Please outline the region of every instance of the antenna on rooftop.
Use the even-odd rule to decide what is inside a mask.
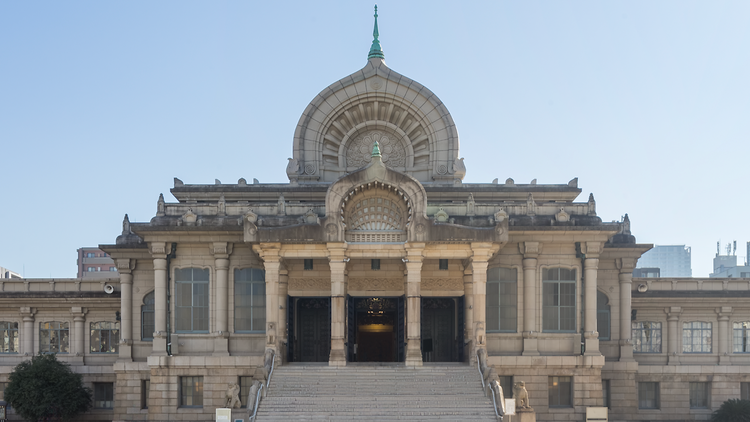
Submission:
[[[733,255],[737,256],[736,255],[737,246],[737,242],[735,239],[733,242]]]
[[[717,251],[716,256],[718,257],[720,254],[720,241],[717,241]]]
[[[731,243],[728,243],[726,246],[726,255],[729,256],[731,255]]]

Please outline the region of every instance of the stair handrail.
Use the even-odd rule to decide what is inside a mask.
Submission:
[[[276,354],[274,350],[273,355],[271,366],[266,384],[266,388],[268,388],[270,384],[271,377],[273,373],[275,366],[275,364]]]
[[[496,400],[495,390],[490,386],[489,390],[493,400],[493,409],[495,413],[496,417],[500,421],[502,421],[504,417],[504,413],[502,414],[498,413],[497,398]],[[499,386],[500,390],[501,389],[503,387]]]
[[[484,378],[480,365],[480,361],[478,351],[476,354],[476,359],[478,372],[480,376],[480,380],[481,382],[483,391],[484,391],[486,387],[485,385]]]
[[[261,398],[261,393],[264,387],[265,386],[261,383],[257,393],[254,408],[252,415],[249,416],[249,421],[254,421],[257,414],[257,412]]]

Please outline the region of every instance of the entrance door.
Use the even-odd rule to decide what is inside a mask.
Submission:
[[[330,333],[330,298],[295,298],[296,318],[296,328],[295,337],[296,343],[292,349],[294,354],[294,361],[303,362],[327,362],[329,359],[331,340]]]
[[[403,306],[403,300],[399,298],[358,298],[350,297],[348,303],[349,308],[347,314],[349,355],[349,362],[393,362],[402,361],[403,339],[404,330],[399,324],[404,325],[403,312],[399,312],[399,308]]]
[[[428,298],[422,297],[421,333],[423,362],[454,362],[459,361],[459,345],[456,334],[456,298]]]

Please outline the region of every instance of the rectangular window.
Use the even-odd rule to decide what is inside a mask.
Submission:
[[[448,259],[439,259],[439,270],[448,270]]]
[[[311,259],[304,259],[304,270],[313,270],[313,260]]]
[[[543,271],[543,331],[548,332],[575,332],[576,328],[576,269],[551,268]]]
[[[554,376],[548,378],[549,404],[550,407],[572,407],[573,400],[572,399],[573,390],[572,385],[572,377],[566,376]]]
[[[141,409],[148,409],[150,390],[150,380],[142,380],[141,383]]]
[[[380,270],[380,259],[372,259],[371,262],[371,270]]]
[[[63,322],[53,321],[51,322],[44,322],[40,323],[40,352],[45,353],[61,353],[59,354],[69,353],[69,327],[68,322]]]
[[[19,351],[18,338],[18,322],[4,322],[0,322],[0,353],[16,353]]]
[[[243,269],[236,269],[234,273],[235,281],[235,292],[234,325],[235,332],[264,332],[266,316],[265,277],[264,269],[245,268]]]
[[[683,353],[711,353],[712,349],[712,326],[711,322],[694,321],[683,323]]]
[[[517,332],[517,273],[516,269],[501,268],[490,268],[487,273],[486,296],[486,326],[488,332]]]
[[[120,322],[92,322],[90,325],[90,353],[119,353],[119,336]]]
[[[176,332],[180,333],[193,332],[208,332],[209,324],[209,270],[196,268],[175,269],[175,318]]]
[[[634,352],[637,353],[661,353],[662,349],[662,331],[660,322],[643,321],[639,322],[634,321],[631,323]]]
[[[740,385],[740,399],[745,400],[750,400],[750,382],[741,382]]]
[[[733,353],[750,353],[750,321],[746,321],[742,322],[733,322]]]
[[[602,387],[603,407],[611,408],[609,407],[611,407],[610,396],[611,398],[610,384],[610,380],[602,380]]]
[[[659,409],[660,404],[659,399],[660,394],[659,387],[660,387],[658,382],[638,382],[638,391],[639,409]]]
[[[194,407],[198,408],[203,407],[203,377],[199,376],[187,376],[183,377],[180,377],[180,407]]]
[[[709,398],[710,390],[708,382],[689,382],[689,393],[690,409],[705,409],[709,408]]]
[[[114,388],[113,383],[94,383],[94,409],[112,409],[114,401],[113,396]]]

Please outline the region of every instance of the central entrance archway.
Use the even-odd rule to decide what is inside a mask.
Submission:
[[[405,333],[405,302],[403,297],[373,297],[365,298],[349,296],[347,307],[347,345],[349,362],[404,362]]]

